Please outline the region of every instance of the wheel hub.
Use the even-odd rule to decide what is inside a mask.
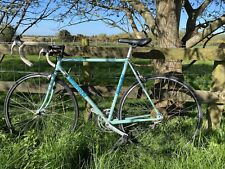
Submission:
[[[45,114],[45,112],[46,114],[45,109],[40,109],[42,110],[37,110],[35,114],[37,116],[41,116]]]

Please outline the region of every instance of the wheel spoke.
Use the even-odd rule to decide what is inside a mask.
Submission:
[[[149,140],[148,144],[160,144],[155,142],[158,136],[160,139],[157,140],[165,140],[164,144],[172,147],[181,144],[186,141],[186,143],[190,141],[196,133],[197,129],[201,126],[199,117],[202,117],[202,113],[200,105],[198,102],[192,89],[191,89],[186,85],[179,81],[175,79],[166,77],[152,77],[154,78],[149,78],[144,82],[143,82],[149,95],[158,111],[163,114],[164,120],[156,122],[153,120],[156,116],[156,113],[145,95],[143,91],[141,95],[137,94],[140,87],[138,83],[129,88],[122,98],[121,103],[119,110],[118,119],[123,119],[134,116],[139,116],[143,115],[147,113],[153,118],[150,122],[145,122],[122,124],[121,126],[123,131],[130,133],[135,139],[139,139],[139,141],[143,141],[143,137],[144,138]],[[186,97],[190,99],[191,103],[186,101]],[[139,96],[138,100],[132,96]]]
[[[47,107],[39,112],[37,112],[42,104],[44,97],[46,92],[47,94],[49,79],[48,81],[47,75],[39,74],[35,74],[31,75],[28,75],[18,80],[12,87],[8,93],[6,97],[5,106],[5,117],[8,127],[13,128],[15,133],[24,133],[32,129],[35,129],[35,131],[45,133],[44,131],[48,132],[48,127],[50,127],[50,133],[58,133],[66,128],[74,129],[77,121],[78,115],[78,109],[75,97],[73,93],[69,87],[64,82],[57,80],[55,86],[55,88],[52,99]]]

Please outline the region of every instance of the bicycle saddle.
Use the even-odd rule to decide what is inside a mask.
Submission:
[[[118,42],[121,43],[128,43],[129,45],[142,47],[145,46],[153,40],[151,38],[137,39],[133,39],[121,38],[123,39],[119,39]]]

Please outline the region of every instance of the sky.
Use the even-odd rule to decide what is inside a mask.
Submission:
[[[123,33],[120,29],[116,28],[113,28],[99,21],[97,22],[92,22],[84,23],[77,25],[61,28],[68,30],[72,35],[81,34],[90,36],[91,35],[105,34],[110,35],[116,34]],[[56,23],[52,21],[43,21],[35,25],[26,32],[25,35],[45,35],[43,36],[50,35],[56,35],[58,31],[59,32],[61,27]],[[185,16],[183,16],[183,18],[181,21],[181,28],[184,28],[185,26],[185,19],[184,21]],[[20,31],[19,29],[18,32]]]
[[[68,27],[61,28],[62,24],[61,26],[57,23],[53,21],[48,20],[46,21],[42,21],[35,25],[26,32],[25,35],[56,35],[60,30],[61,29],[59,28],[68,30],[72,35],[80,34],[87,35],[91,35],[106,34],[110,35],[114,34],[123,33],[120,29],[116,28],[109,27],[109,26],[105,24],[100,21],[96,22],[92,22],[84,23]],[[187,16],[185,12],[182,12],[181,18],[180,29],[185,28],[185,27]],[[214,9],[214,6],[211,6],[212,9]],[[20,28],[18,31],[19,34],[20,30]]]
[[[83,23],[78,25],[61,28],[68,30],[72,35],[81,34],[85,35],[89,35],[108,34],[110,35],[115,34],[121,33],[120,29],[112,28],[101,22],[89,22],[87,23]],[[52,21],[43,21],[35,25],[24,34],[26,35],[56,35],[58,31],[59,32],[61,27],[56,23]]]
[[[100,21],[93,22],[89,22],[76,25],[67,27],[60,28],[62,27],[55,22],[53,21],[42,21],[35,25],[26,32],[25,35],[42,35],[46,36],[47,35],[56,35],[60,30],[61,29],[59,28],[68,30],[72,35],[81,34],[90,36],[91,35],[105,34],[110,35],[122,33],[125,33],[120,30],[121,29],[116,28],[113,28],[107,25]],[[184,22],[186,17],[187,16],[183,15],[183,19],[181,19],[181,28],[184,28],[185,26],[185,22]],[[20,32],[20,29],[17,31]]]

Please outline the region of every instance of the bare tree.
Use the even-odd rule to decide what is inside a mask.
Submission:
[[[13,26],[16,32],[20,27],[21,29],[21,35],[23,34],[34,25],[41,21],[42,20],[46,19],[50,19],[49,17],[55,12],[56,12],[59,6],[58,5],[57,0],[12,0],[10,1],[0,0],[0,26],[1,24],[0,30],[0,34],[2,34],[4,30],[9,25]]]
[[[62,0],[65,9],[58,19],[63,21],[68,16],[68,22],[64,25],[70,25],[79,24],[84,22],[97,21],[102,21],[112,27],[118,28],[127,33],[132,32],[137,39],[143,37],[142,29],[145,23],[151,28],[151,34],[157,42],[157,45],[162,48],[192,47],[196,45],[200,42],[217,34],[217,30],[225,24],[225,0],[80,0],[78,1]],[[156,70],[162,73],[170,71],[181,72],[181,66],[180,62],[163,62],[164,66],[163,67],[161,62],[157,61]],[[179,33],[180,29],[181,13],[186,13],[187,18],[186,21],[186,32],[182,38]],[[162,69],[167,67],[169,70]]]
[[[65,7],[65,13],[61,14],[61,18],[69,17],[70,19],[67,24],[72,25],[90,21],[98,21],[100,20],[113,27],[116,27],[128,33],[130,28],[138,38],[140,31],[144,24],[150,25],[152,33],[159,41],[159,46],[162,47],[182,47],[180,46],[192,47],[199,43],[221,27],[225,22],[225,0],[151,0],[117,0],[113,1],[109,0],[83,0],[77,1],[63,0]],[[187,14],[186,25],[186,32],[184,37],[179,37],[179,30],[182,10]]]

